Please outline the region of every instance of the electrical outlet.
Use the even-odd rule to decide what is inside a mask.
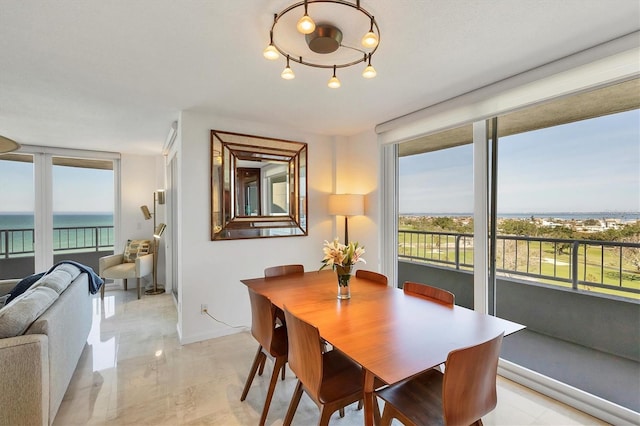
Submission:
[[[208,305],[206,304],[201,304],[201,315],[205,315],[207,313],[208,309]]]

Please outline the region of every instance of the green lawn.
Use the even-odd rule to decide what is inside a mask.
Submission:
[[[571,288],[572,283],[554,280],[553,277],[569,280],[571,276],[571,248],[567,247],[562,253],[556,253],[556,245],[546,242],[533,242],[527,246],[527,241],[499,240],[497,248],[497,268],[517,272],[543,275],[550,278],[525,278],[545,283]],[[618,247],[605,247],[603,252],[602,246],[587,246],[586,258],[584,254],[584,245],[580,245],[578,253],[578,279],[589,283],[610,285],[620,288],[640,290],[640,271],[634,271],[633,265],[622,257],[622,278],[620,282],[620,252]],[[415,257],[420,259],[454,263],[456,251],[454,236],[441,236],[429,234],[406,234],[399,232],[399,256]],[[591,286],[587,284],[578,286],[582,290],[611,294],[640,300],[640,294],[630,292]],[[460,264],[473,264],[473,254],[472,239],[466,239],[467,245],[462,244],[466,240],[461,238],[460,249]]]

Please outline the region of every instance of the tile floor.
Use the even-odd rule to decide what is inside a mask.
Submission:
[[[147,296],[137,301],[134,291],[106,291],[104,302],[94,297],[94,313],[92,329],[85,349],[54,422],[54,426],[95,424],[136,425],[256,425],[259,419],[272,364],[268,363],[264,376],[255,379],[246,401],[238,401],[258,344],[247,331],[224,337],[182,346],[178,343],[176,329],[176,312],[171,295]],[[498,407],[483,419],[484,425],[602,425],[601,421],[503,378],[498,379]],[[266,425],[281,425],[296,381],[289,369],[286,380],[278,382]],[[294,425],[312,425],[317,423],[318,409],[308,397],[304,395],[294,419]],[[346,416],[340,420],[336,412],[331,424],[347,426],[363,424],[362,413],[353,405],[346,408]]]

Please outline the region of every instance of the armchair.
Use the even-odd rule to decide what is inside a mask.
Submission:
[[[127,281],[132,278],[136,278],[137,286],[137,296],[139,300],[141,296],[141,278],[153,273],[153,253],[138,255],[134,261],[125,262],[125,253],[116,254],[102,257],[99,260],[99,276],[105,279],[122,279],[125,292],[127,289]],[[104,284],[101,288],[101,299],[104,299]]]

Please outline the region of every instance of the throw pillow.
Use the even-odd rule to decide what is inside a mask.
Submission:
[[[16,284],[16,286],[9,292],[10,296],[6,303],[6,305],[21,295],[27,290],[43,276],[44,272],[35,274],[26,277]]]
[[[56,291],[46,287],[37,287],[27,291],[0,310],[0,338],[12,337],[24,334],[29,327],[58,297]]]
[[[150,249],[151,245],[149,240],[128,240],[128,241],[123,254],[123,263],[130,263],[134,262],[139,257],[150,253]]]

